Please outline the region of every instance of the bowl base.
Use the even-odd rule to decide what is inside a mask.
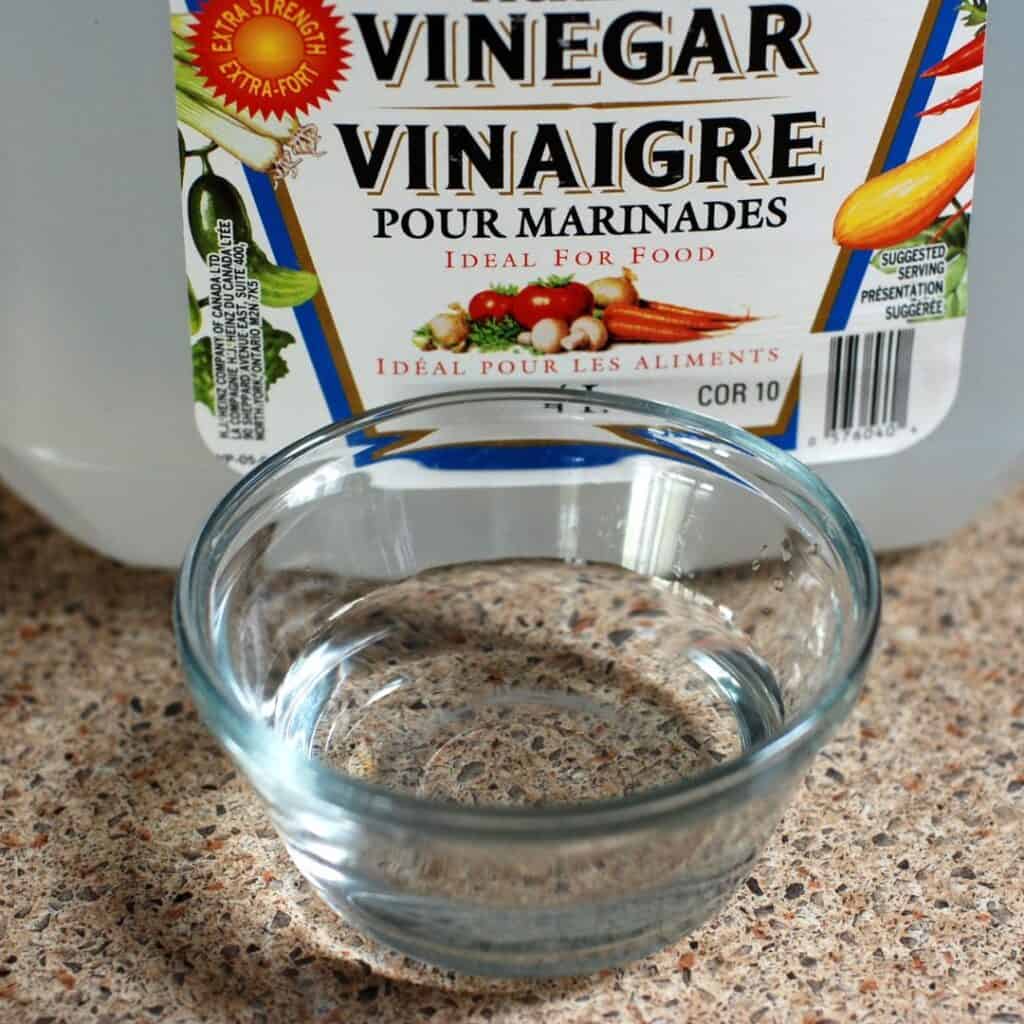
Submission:
[[[425,963],[464,974],[502,978],[562,977],[585,974],[637,960],[675,943],[718,912],[753,867],[755,854],[713,878],[683,881],[617,901],[539,908],[498,908],[414,895],[373,891],[350,880],[325,883],[306,873],[309,865],[300,853],[290,848],[290,854],[327,904],[353,927],[391,949]]]

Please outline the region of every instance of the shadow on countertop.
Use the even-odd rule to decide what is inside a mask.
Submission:
[[[582,980],[521,985],[462,978],[418,965],[361,938],[320,903],[294,869],[258,804],[199,721],[186,696],[170,629],[171,575],[126,569],[74,545],[0,490],[0,1022],[266,1022],[551,1022],[555,1024],[662,1024],[701,1020],[912,1019],[926,1005],[937,1018],[1024,1023],[1019,987],[1019,936],[1024,930],[1024,896],[1019,885],[1020,828],[1024,825],[1024,706],[1019,689],[1024,653],[1024,492],[1018,492],[949,543],[882,559],[887,602],[879,651],[864,697],[850,720],[820,756],[755,872],[715,921],[674,947],[637,964]]]
[[[322,904],[292,865],[260,805],[202,724],[187,697],[170,629],[171,574],[126,568],[92,554],[39,520],[30,510],[0,490],[0,600],[3,616],[16,627],[2,659],[0,743],[18,786],[5,789],[3,845],[31,859],[31,869],[13,880],[13,918],[5,931],[0,923],[0,946],[17,950],[0,988],[43,1020],[96,1014],[155,1020],[440,1020],[487,1019],[500,1010],[538,1008],[550,994],[565,999],[588,991],[587,980],[531,984],[466,978],[425,967],[363,939]]]

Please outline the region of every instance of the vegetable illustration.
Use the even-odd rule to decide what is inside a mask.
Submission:
[[[468,307],[470,318],[475,321],[480,321],[490,319],[500,320],[512,313],[513,298],[516,293],[515,288],[499,287],[485,290],[478,293],[471,299]]]
[[[592,282],[589,286],[597,306],[603,307],[615,304],[636,304],[639,300],[639,295],[634,283],[635,275],[631,270],[624,269],[621,277],[605,277]]]
[[[193,16],[190,14],[173,14],[170,19],[172,34],[177,37],[183,39],[189,39],[193,34]]]
[[[872,250],[896,245],[917,234],[939,217],[974,173],[979,131],[979,116],[976,112],[964,129],[947,142],[911,161],[869,181],[854,192],[841,207],[835,222],[834,236],[838,244],[851,249]]]
[[[470,327],[467,314],[459,306],[452,306],[448,312],[437,315],[414,333],[413,341],[416,346],[424,350],[439,348],[455,352],[465,351],[469,343]]]
[[[583,284],[570,279],[567,284],[556,286],[556,310],[571,321],[594,310],[595,298],[589,288]]]
[[[172,49],[173,55],[177,61],[188,62],[192,62],[192,52],[191,47],[185,38],[176,34],[172,34]]]
[[[192,238],[201,256],[205,259],[218,250],[217,221],[229,220],[233,226],[235,241],[248,243],[248,273],[261,284],[263,305],[270,307],[289,307],[301,305],[313,298],[319,290],[318,277],[306,271],[275,265],[252,239],[252,229],[241,195],[230,181],[214,173],[204,173],[193,182],[188,193],[188,219]]]
[[[315,297],[319,290],[319,281],[316,275],[303,270],[279,266],[273,263],[254,242],[250,242],[248,252],[248,268],[250,276],[260,282],[262,305],[275,308],[300,306]]]
[[[690,308],[667,303],[653,301],[646,304],[649,309],[668,315],[678,323],[692,330],[703,331],[729,330],[744,322],[748,322],[755,319],[748,315],[739,316]]]
[[[937,116],[952,110],[961,108],[978,102],[982,99],[983,83],[979,82],[962,90],[951,98],[920,113],[919,117]]]
[[[205,336],[192,345],[193,385],[193,396],[195,402],[206,406],[212,413],[216,413],[211,337]],[[266,385],[267,389],[287,375],[289,371],[288,363],[281,354],[283,349],[296,343],[292,333],[275,328],[264,319],[262,323],[263,335],[263,350]]]
[[[230,181],[214,173],[204,173],[194,180],[189,190],[187,201],[189,226],[193,241],[204,260],[219,250],[217,223],[220,219],[232,222],[235,241],[249,243],[252,239],[251,225],[240,193]]]
[[[570,321],[593,310],[594,296],[586,286],[565,277],[553,276],[530,284],[515,296],[512,305],[512,315],[523,327],[531,329],[543,319],[551,318]]]
[[[202,315],[192,287],[191,281],[187,279],[187,287],[190,327],[190,334],[195,335],[201,329],[202,323]]]
[[[210,337],[204,337],[192,345],[191,353],[193,372],[193,396],[195,402],[206,406],[212,413],[216,413],[211,341]]]
[[[555,313],[554,302],[554,290],[540,285],[529,285],[516,297],[512,307],[512,315],[523,327],[531,329],[542,320],[550,317]]]
[[[175,82],[179,90],[197,101],[210,107],[235,120],[252,131],[284,144],[294,136],[299,127],[294,118],[275,120],[253,116],[245,112],[229,107],[207,90],[201,78],[190,63],[186,63],[179,59],[175,61]]]
[[[983,66],[986,41],[986,33],[983,29],[968,43],[922,74],[923,78],[933,78],[949,76],[976,69]]]
[[[533,327],[531,334],[531,342],[534,349],[541,353],[550,354],[561,351],[563,340],[569,336],[570,332],[569,324],[563,319],[549,317],[538,321]]]
[[[296,343],[295,337],[289,332],[274,327],[265,320],[262,321],[264,360],[267,388],[286,376],[289,371],[288,364],[281,354],[282,350]]]
[[[665,312],[633,305],[615,304],[605,310],[604,323],[612,340],[622,342],[683,342],[700,340],[703,334],[687,326],[684,320]]]
[[[964,15],[964,24],[968,27],[986,26],[988,15],[988,0],[961,0],[961,11]]]
[[[748,314],[736,315],[699,309],[641,298],[635,273],[625,268],[621,277],[606,277],[586,286],[567,277],[552,277],[529,283],[521,292],[511,285],[496,285],[475,294],[470,301],[468,314],[458,303],[414,332],[412,342],[422,350],[444,349],[460,353],[472,348],[485,353],[520,348],[548,355],[566,351],[601,351],[613,342],[679,343],[707,339],[710,335],[730,332],[756,319]]]
[[[579,317],[572,325],[569,336],[563,340],[563,347],[569,350],[586,348],[592,351],[600,351],[607,347],[609,340],[609,335],[607,327],[602,320],[592,316]]]
[[[252,169],[263,172],[270,171],[282,156],[282,145],[276,140],[251,131],[233,117],[214,107],[201,102],[178,89],[176,95],[178,120],[209,138]]]
[[[522,327],[510,314],[499,319],[493,317],[472,322],[469,329],[468,343],[481,351],[502,351],[510,349],[521,342]]]
[[[834,240],[844,248],[866,250],[889,248],[901,244],[918,235],[942,215],[974,173],[979,133],[979,113],[975,112],[966,126],[948,141],[911,161],[870,180],[852,193],[839,210],[834,225]],[[984,62],[988,0],[963,0],[961,7],[967,27],[982,26],[974,38],[922,74],[925,79],[946,77],[982,67]],[[961,90],[952,97],[921,112],[918,118],[933,117],[980,102],[984,85],[979,82]],[[957,202],[958,216],[964,211]],[[930,241],[941,240],[941,233]]]

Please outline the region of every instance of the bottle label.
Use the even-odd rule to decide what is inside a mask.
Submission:
[[[719,0],[697,7],[657,2],[640,10],[624,0],[424,0],[418,5],[292,0],[172,0],[171,11],[196,419],[207,446],[240,471],[318,426],[405,398],[472,386],[519,385],[598,389],[659,400],[736,423],[813,463],[892,454],[920,441],[940,424],[957,396],[969,292],[969,247],[987,9],[977,0],[802,0],[790,4]],[[442,430],[426,414],[380,442],[417,460],[454,441],[509,442],[481,421]]]

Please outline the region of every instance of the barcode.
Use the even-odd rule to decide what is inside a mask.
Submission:
[[[907,426],[915,337],[915,330],[905,329],[856,335],[835,336],[831,340],[825,432],[832,433],[857,429]]]

